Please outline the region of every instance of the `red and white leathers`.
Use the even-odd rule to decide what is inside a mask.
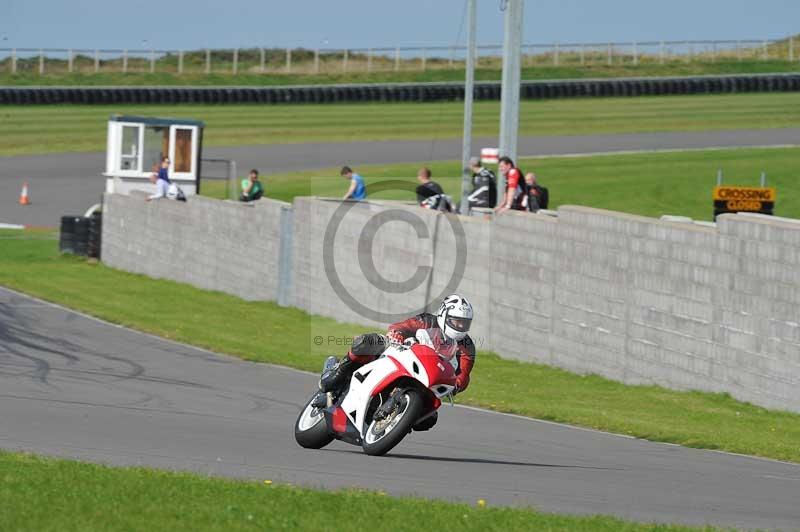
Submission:
[[[468,387],[470,380],[470,374],[475,361],[475,346],[469,335],[457,341],[445,337],[437,322],[436,314],[423,313],[400,322],[390,325],[388,329],[387,335],[391,340],[401,343],[408,339],[417,337],[417,332],[421,329],[425,330],[432,343],[432,347],[442,356],[448,359],[455,369],[457,377],[456,382],[456,388],[459,392],[464,390]]]

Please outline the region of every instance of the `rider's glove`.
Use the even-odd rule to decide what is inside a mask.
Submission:
[[[407,338],[403,341],[403,344],[410,347],[411,346],[417,343],[418,343],[416,339],[417,338],[411,337]]]
[[[386,336],[389,340],[390,342],[400,344],[404,343],[404,337],[400,332],[391,330],[387,332]]]

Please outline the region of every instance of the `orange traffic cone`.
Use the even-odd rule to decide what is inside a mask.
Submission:
[[[29,205],[28,188],[28,183],[24,182],[20,196],[19,200],[19,204],[22,205]]]

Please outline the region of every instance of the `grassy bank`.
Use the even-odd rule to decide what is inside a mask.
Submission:
[[[206,121],[204,146],[232,146],[266,144],[380,140],[431,140],[461,137],[463,129],[463,104],[459,102],[399,103],[271,105],[167,105],[53,106],[0,106],[0,155],[106,150],[107,118],[111,113],[192,118]],[[800,123],[800,93],[746,94],[522,101],[520,111],[520,135],[574,135],[668,131],[687,131],[795,127]],[[473,132],[474,136],[496,136],[499,128],[499,102],[477,102],[474,109]]]
[[[342,71],[334,65],[324,73],[313,74],[309,65],[295,65],[295,73],[279,73],[274,65],[271,72],[262,74],[250,72],[242,67],[237,75],[232,75],[230,62],[224,67],[218,64],[209,75],[204,73],[204,61],[192,71],[177,75],[177,63],[163,72],[149,73],[149,64],[141,65],[138,72],[121,73],[121,64],[114,71],[104,66],[103,71],[94,74],[92,64],[82,65],[83,72],[68,73],[65,63],[52,72],[45,67],[46,75],[38,75],[38,60],[24,66],[20,64],[18,73],[13,75],[7,70],[0,74],[0,85],[19,86],[143,86],[147,85],[246,86],[359,83],[386,83],[463,82],[466,76],[462,66],[455,68],[432,68],[422,71],[417,64],[404,64],[400,71],[394,72],[392,64],[384,65],[380,71],[367,72],[365,63],[361,65],[361,71]],[[583,66],[577,64],[556,66],[544,65],[522,68],[522,80],[676,76],[720,75],[793,72],[798,70],[797,64],[779,60],[722,60],[715,62],[673,62],[662,65],[651,63],[633,64],[599,64]],[[497,81],[502,78],[498,62],[494,67],[476,68],[475,77],[477,81]]]
[[[185,285],[122,272],[99,264],[94,266],[74,257],[59,257],[55,240],[42,233],[0,231],[0,284],[87,312],[109,321],[251,360],[281,364],[316,372],[326,354],[342,352],[346,347],[327,341],[328,336],[345,337],[365,332],[366,328],[309,315],[296,309],[282,308],[267,302],[248,302],[220,293],[200,290]],[[638,437],[696,447],[718,449],[800,462],[800,415],[768,410],[734,400],[726,394],[670,391],[656,386],[627,386],[595,376],[580,376],[542,365],[504,360],[490,353],[480,352],[470,389],[459,397],[459,402],[532,417],[575,424]],[[312,339],[318,335],[326,339],[317,347]]]
[[[562,157],[522,159],[520,165],[523,170],[536,172],[541,183],[550,189],[551,209],[564,204],[583,205],[655,217],[665,214],[682,215],[701,220],[711,220],[712,214],[711,191],[716,182],[716,169],[724,169],[725,183],[758,187],[760,172],[767,172],[767,184],[777,188],[776,215],[800,219],[800,148],[781,149],[739,149],[630,154],[566,158]],[[288,202],[298,195],[313,195],[339,197],[346,191],[347,182],[338,176],[339,167],[317,170],[264,176],[267,196]],[[422,165],[430,166],[435,180],[442,185],[446,193],[459,198],[461,184],[460,163],[453,161],[438,161],[431,163],[413,163],[356,167],[370,185],[388,178],[400,178],[415,182],[416,171]],[[216,197],[224,197],[224,183],[208,181],[203,186],[204,194]],[[401,191],[377,193],[373,198],[413,200],[413,194]]]
[[[361,490],[330,492],[273,484],[267,479],[238,481],[140,468],[113,468],[64,460],[47,459],[29,455],[0,452],[0,495],[4,507],[0,515],[0,529],[48,531],[197,530],[218,531],[241,530],[357,530],[372,528],[368,523],[380,523],[380,530],[506,530],[667,531],[691,530],[687,527],[638,524],[604,516],[581,517],[539,513],[532,509],[493,508],[480,505],[457,504],[412,498],[396,498]]]

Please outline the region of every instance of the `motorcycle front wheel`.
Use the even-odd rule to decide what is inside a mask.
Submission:
[[[385,419],[377,421],[373,418],[368,425],[362,444],[363,449],[366,454],[375,456],[384,455],[397,445],[411,430],[413,425],[423,412],[424,401],[419,391],[412,389],[406,389],[401,392],[398,407]]]
[[[316,396],[314,394],[308,402],[299,416],[295,425],[295,438],[297,443],[302,447],[312,449],[319,449],[329,444],[334,439],[328,428],[323,411],[312,406],[312,402]]]

